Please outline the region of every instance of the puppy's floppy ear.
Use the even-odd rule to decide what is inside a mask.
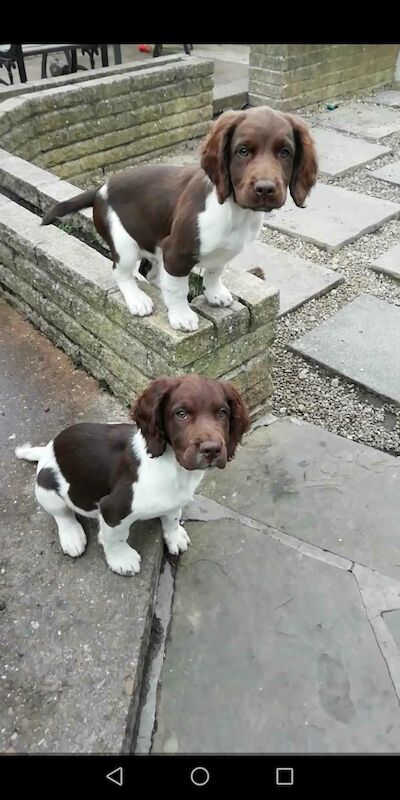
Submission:
[[[224,383],[223,386],[230,409],[230,417],[229,440],[227,450],[228,462],[232,459],[238,445],[241,441],[243,434],[250,428],[250,419],[247,407],[240,396],[237,390],[229,383]]]
[[[304,207],[304,202],[310,191],[316,182],[318,173],[318,163],[315,145],[307,125],[300,117],[290,114],[285,114],[293,129],[295,140],[296,149],[292,177],[290,183],[290,193],[296,205],[300,207]]]
[[[218,200],[221,204],[228,198],[231,193],[231,185],[229,168],[231,155],[230,150],[232,136],[235,128],[243,117],[243,112],[226,111],[220,116],[213,125],[201,148],[201,166],[217,189]]]
[[[134,404],[131,411],[131,416],[140,429],[146,441],[147,449],[148,453],[154,457],[158,457],[164,453],[166,445],[166,438],[163,419],[163,404],[173,384],[173,379],[161,377],[153,381],[149,386],[138,398]]]

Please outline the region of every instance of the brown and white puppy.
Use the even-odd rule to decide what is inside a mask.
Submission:
[[[107,563],[112,570],[123,575],[133,575],[140,571],[140,555],[127,544],[130,525],[136,521],[160,517],[164,539],[170,553],[177,555],[186,550],[190,540],[180,522],[182,509],[192,498],[206,470],[212,468],[223,469],[233,457],[236,449],[249,425],[248,412],[237,391],[228,383],[207,379],[198,375],[155,379],[138,399],[132,410],[133,424],[79,423],[66,428],[44,447],[32,447],[28,444],[16,448],[16,457],[37,462],[36,497],[40,505],[55,518],[63,552],[75,558],[85,551],[86,535],[75,514],[99,519],[99,541],[103,546]]]
[[[153,307],[151,298],[138,287],[134,274],[135,266],[143,259],[140,270],[148,280],[161,288],[171,326],[185,331],[196,330],[199,319],[188,303],[189,273],[196,264],[205,270],[203,280],[205,297],[211,305],[230,306],[233,297],[221,281],[223,268],[246,244],[258,237],[263,221],[263,213],[279,208],[285,203],[288,186],[295,204],[301,207],[317,179],[317,161],[315,147],[307,126],[299,117],[275,111],[265,106],[241,111],[227,111],[218,118],[202,145],[201,166],[146,166],[129,169],[110,178],[101,188],[88,191],[52,207],[43,217],[43,225],[86,207],[93,207],[94,226],[110,248],[114,263],[116,281],[132,314],[141,316],[151,314]]]

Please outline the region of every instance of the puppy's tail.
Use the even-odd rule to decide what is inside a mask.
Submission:
[[[56,219],[81,210],[93,206],[98,189],[91,189],[73,197],[68,200],[54,204],[44,215],[42,221],[42,225],[46,225],[51,223]]]
[[[39,460],[43,454],[46,449],[46,446],[32,447],[29,442],[23,445],[16,448],[15,451],[17,458],[35,462]]]

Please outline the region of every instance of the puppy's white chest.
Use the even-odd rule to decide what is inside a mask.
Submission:
[[[199,214],[198,221],[200,240],[200,257],[210,256],[214,251],[223,250],[234,253],[239,252],[245,245],[258,237],[263,222],[263,213],[241,208],[229,198],[225,203],[219,204],[215,188],[207,198],[205,210]]]
[[[199,470],[189,472],[178,465],[174,456],[168,453],[158,458],[144,461],[139,468],[139,477],[133,488],[132,512],[135,519],[151,519],[183,507],[192,499],[193,495],[203,476],[203,472]]]

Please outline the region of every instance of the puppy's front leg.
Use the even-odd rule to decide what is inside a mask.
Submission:
[[[107,563],[111,570],[121,575],[132,576],[140,572],[140,564],[141,558],[138,552],[127,543],[130,529],[129,524],[125,521],[114,527],[110,527],[101,515],[98,538],[99,542],[103,547]]]
[[[180,508],[175,511],[169,513],[165,515],[161,516],[161,522],[164,541],[170,554],[176,555],[187,550],[188,544],[191,544],[190,539],[184,528],[180,524],[182,510]]]
[[[221,306],[226,307],[231,305],[233,301],[232,295],[222,282],[221,276],[224,268],[224,264],[210,264],[204,263],[205,269],[203,279],[204,294],[209,304],[213,306]]]
[[[168,311],[168,317],[171,327],[175,329],[189,332],[198,329],[199,321],[197,314],[191,309],[187,299],[189,288],[189,280],[188,275],[177,277],[170,274],[166,271],[165,267],[161,267],[161,288],[164,301]]]

